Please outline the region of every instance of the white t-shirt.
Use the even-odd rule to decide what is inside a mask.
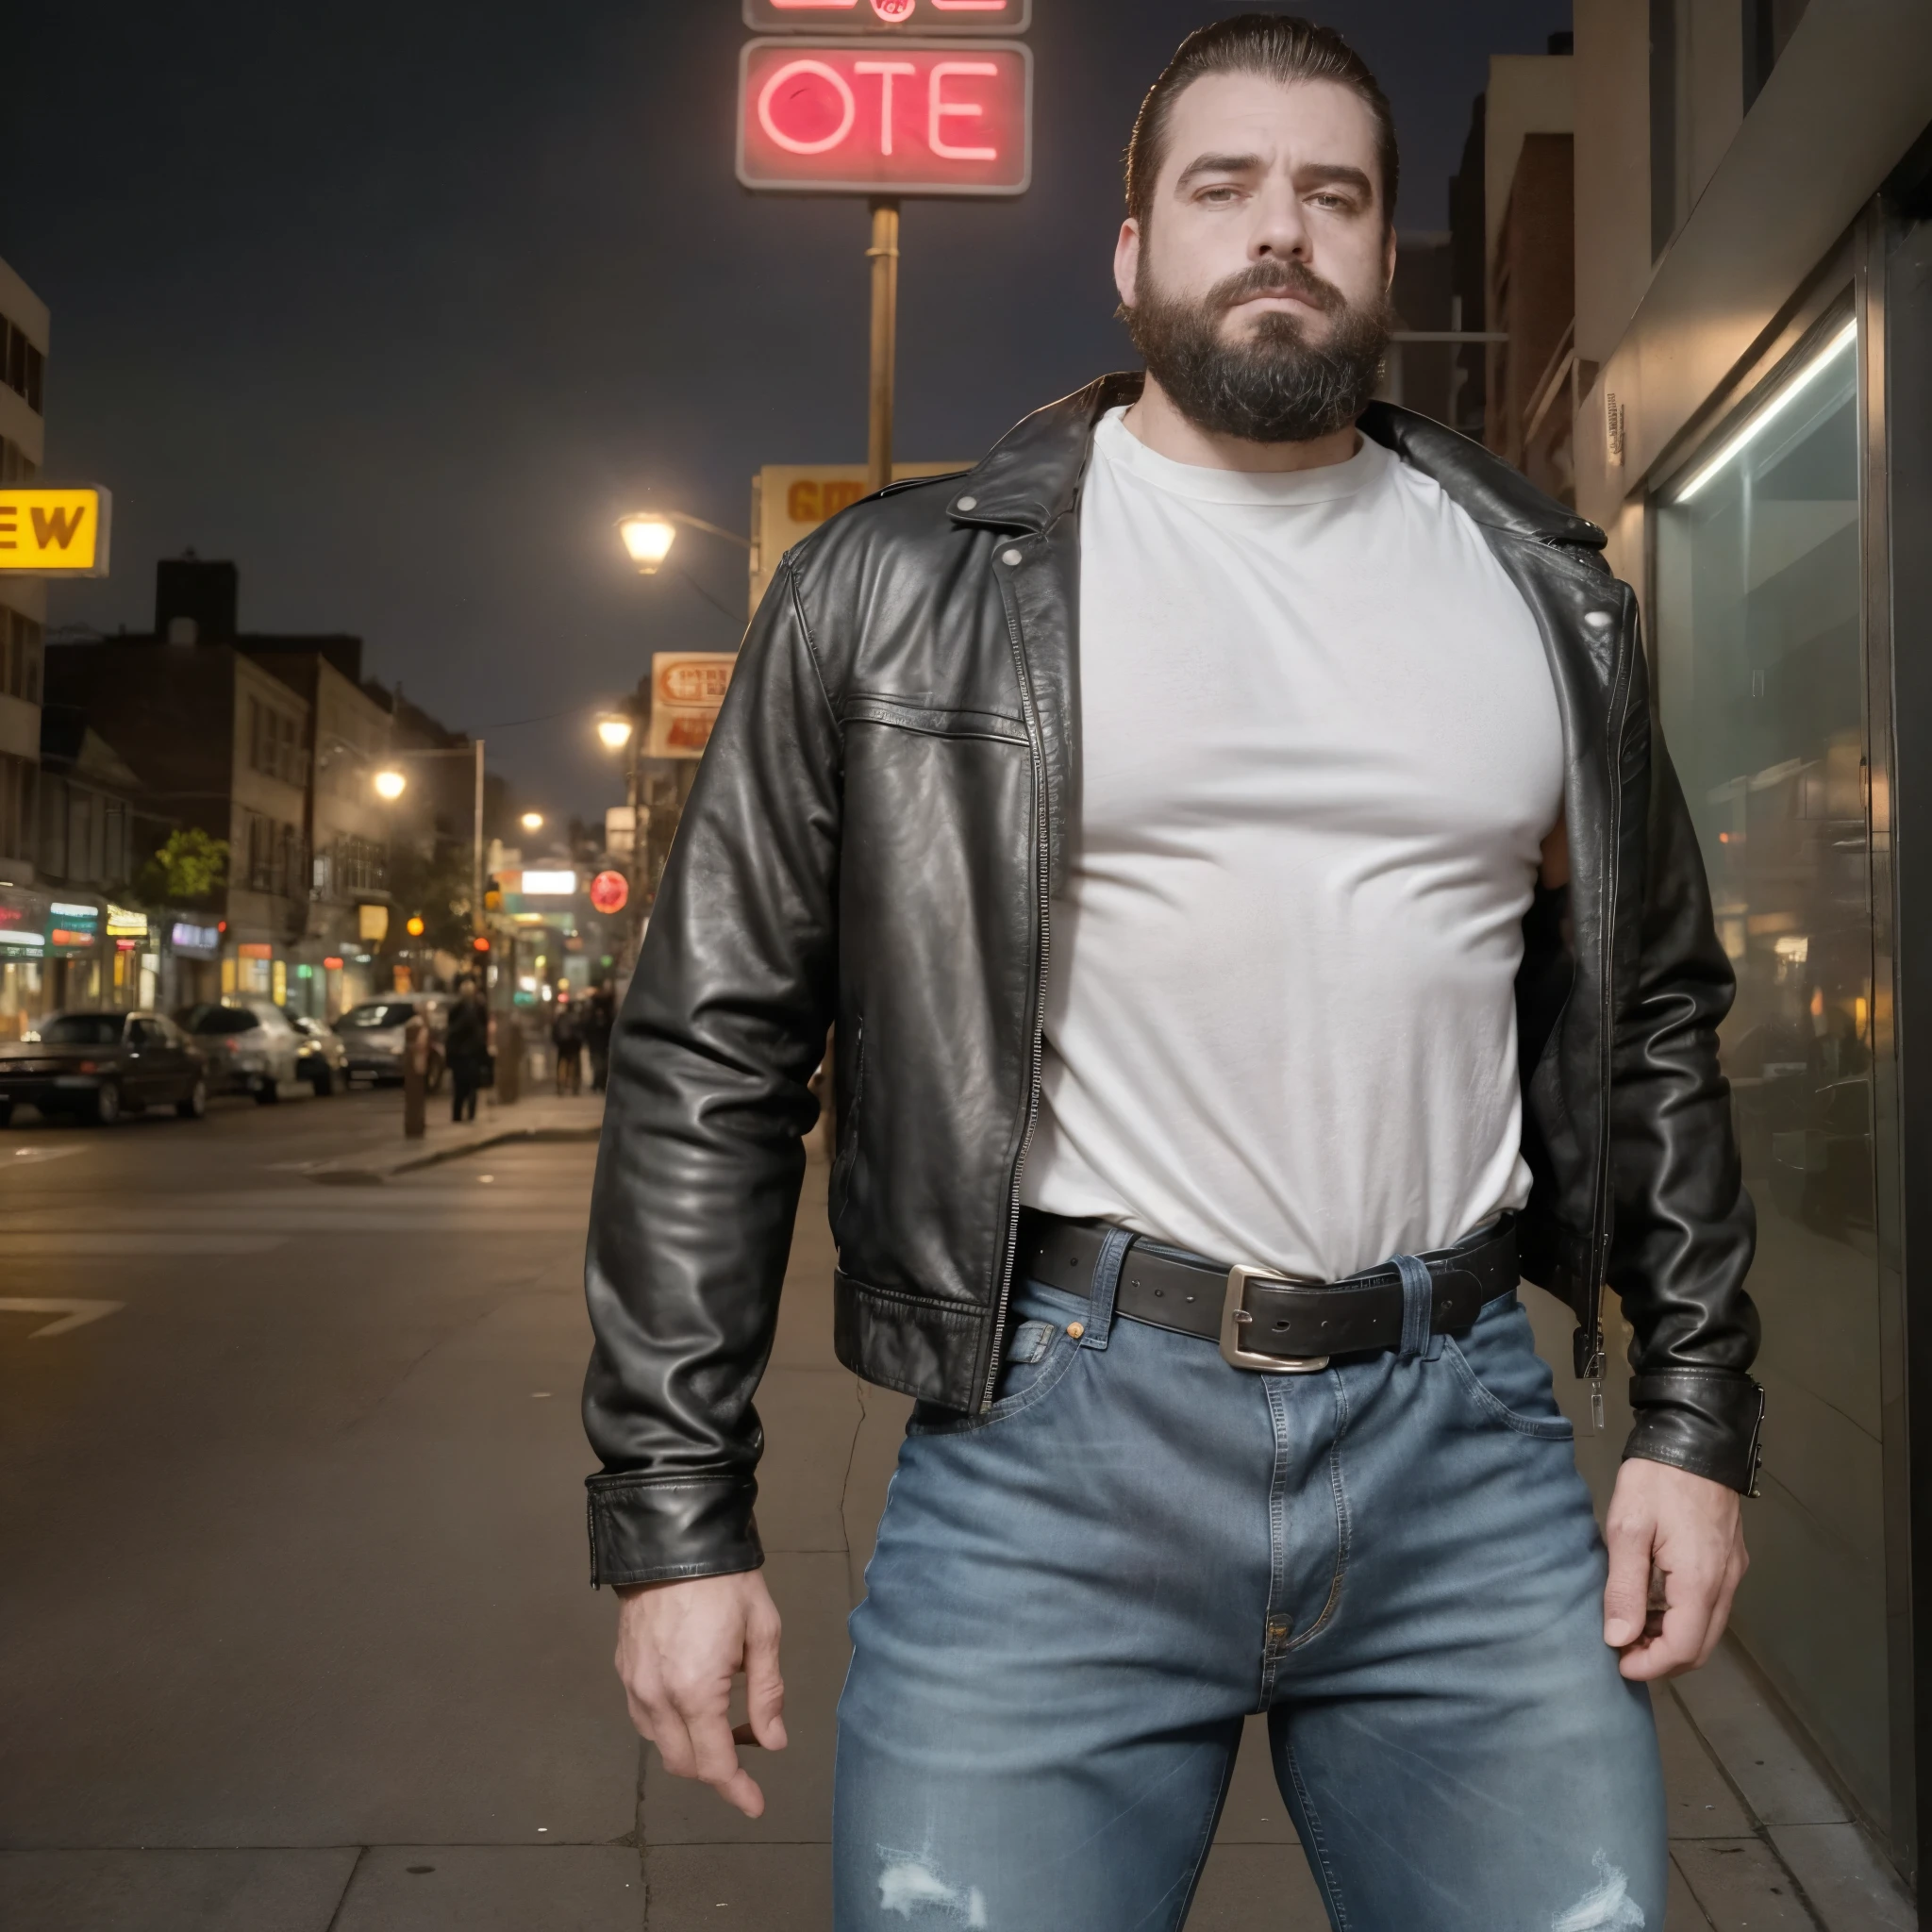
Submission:
[[[1067,1216],[1102,1218],[1216,1258],[1322,1280],[1447,1244],[1526,1198],[1513,990],[1542,841],[1560,816],[1565,755],[1554,687],[1536,622],[1474,525],[1434,483],[1368,439],[1346,463],[1281,476],[1201,469],[1169,460],[1141,444],[1115,412],[1100,425],[1081,510],[1079,688],[1081,787],[1063,896],[1053,902],[1041,1121],[1021,1183],[1026,1204]]]

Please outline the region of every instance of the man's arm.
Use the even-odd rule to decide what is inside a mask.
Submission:
[[[1616,1018],[1611,1104],[1613,1235],[1607,1274],[1633,1328],[1631,1400],[1637,1417],[1606,1525],[1611,1566],[1606,1599],[1606,1641],[1624,1652],[1623,1672],[1633,1679],[1666,1676],[1703,1663],[1720,1640],[1746,1564],[1739,1498],[1755,1485],[1762,1393],[1748,1373],[1758,1345],[1758,1317],[1743,1285],[1754,1253],[1755,1223],[1735,1144],[1729,1090],[1718,1068],[1717,1030],[1734,1000],[1735,977],[1716,934],[1706,874],[1683,794],[1649,704],[1642,651],[1637,653],[1633,701],[1651,730],[1640,946],[1634,995]]]
[[[839,736],[788,565],[782,566],[753,624],[658,896],[642,958],[611,1041],[611,1072],[585,1271],[594,1345],[582,1401],[587,1432],[605,1470],[589,1481],[593,1581],[624,1587],[752,1570],[762,1561],[752,1515],[761,1436],[752,1398],[769,1355],[805,1159],[802,1139],[818,1112],[807,1084],[820,1057],[835,994],[835,888],[839,838]]]

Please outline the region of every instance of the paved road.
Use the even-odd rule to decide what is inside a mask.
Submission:
[[[812,1167],[761,1409],[769,1430],[760,1518],[786,1629],[791,1751],[758,1763],[772,1807],[756,1825],[641,1759],[608,1669],[612,1603],[585,1588],[576,1393],[588,1341],[578,1275],[592,1150],[585,1143],[495,1148],[376,1186],[320,1186],[309,1175],[395,1149],[400,1105],[392,1092],[262,1108],[221,1103],[204,1124],[140,1121],[109,1133],[21,1124],[0,1135],[0,1927],[28,1932],[640,1932],[685,1931],[826,1932],[831,1740],[845,1635],[903,1425],[904,1401],[862,1387],[833,1361],[823,1165]],[[1733,1659],[1660,1701],[1676,1865],[1668,1932],[1906,1925],[1851,1824]],[[1244,1751],[1190,1932],[1319,1932],[1324,1922],[1260,1752]]]
[[[357,1931],[374,1927],[637,1927],[642,1886],[632,1839],[638,1752],[608,1679],[609,1601],[586,1588],[579,1485],[587,1459],[575,1407],[586,1345],[578,1266],[592,1151],[587,1144],[499,1149],[377,1189],[318,1188],[302,1171],[356,1140],[395,1132],[392,1093],[263,1108],[222,1107],[201,1126],[157,1120],[105,1133],[23,1126],[0,1136],[0,1923],[12,1932]],[[39,1298],[112,1305],[112,1312],[53,1335],[47,1313],[5,1307]]]

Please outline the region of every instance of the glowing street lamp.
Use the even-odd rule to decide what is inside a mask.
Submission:
[[[392,769],[386,769],[376,773],[373,782],[377,794],[384,800],[391,803],[400,798],[407,789],[408,779],[402,772]]]
[[[523,814],[520,821],[523,829],[533,833],[541,829],[544,823],[542,815],[533,810]]]
[[[640,574],[645,575],[656,575],[668,558],[677,535],[675,523],[669,517],[652,513],[637,513],[619,521],[618,529],[625,548]]]
[[[614,752],[622,749],[630,741],[635,728],[633,719],[623,714],[609,713],[600,717],[597,723],[597,733],[605,747]]]

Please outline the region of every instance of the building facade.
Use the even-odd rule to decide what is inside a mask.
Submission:
[[[1611,563],[1642,598],[1655,707],[1697,828],[1739,997],[1720,1039],[1759,1239],[1750,1286],[1765,1318],[1760,1374],[1770,1396],[1762,1494],[1746,1515],[1755,1563],[1735,1609],[1736,1634],[1909,1882],[1917,1881],[1932,1765],[1932,1219],[1919,1177],[1932,1155],[1932,1060],[1916,1044],[1932,1008],[1932,8],[1922,0],[1576,0],[1574,68],[1574,332],[1527,389],[1532,408],[1557,380],[1571,500],[1609,532]],[[1601,1496],[1613,1477],[1618,1418],[1595,1437],[1579,1408],[1580,1459]],[[1491,411],[1496,439],[1537,475],[1537,450]]]

